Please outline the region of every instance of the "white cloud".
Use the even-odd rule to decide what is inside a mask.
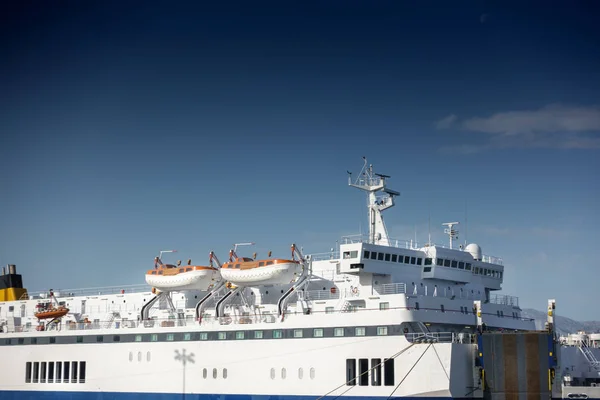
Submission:
[[[471,153],[493,148],[546,148],[581,149],[600,148],[600,106],[569,106],[553,104],[536,110],[512,111],[499,112],[486,117],[472,117],[458,122],[453,114],[437,122],[438,129],[449,129],[453,123],[464,131],[481,133],[486,135],[483,143],[460,144],[451,148],[466,153]]]

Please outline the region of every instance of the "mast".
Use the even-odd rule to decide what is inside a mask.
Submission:
[[[400,193],[387,188],[385,180],[391,176],[375,173],[373,169],[373,165],[368,164],[366,157],[363,157],[364,163],[363,168],[354,182],[352,180],[352,173],[348,171],[348,185],[367,192],[368,204],[367,204],[369,220],[369,244],[390,245],[388,234],[382,215],[383,211],[394,206],[394,197],[400,195]],[[378,195],[378,192],[384,193]]]

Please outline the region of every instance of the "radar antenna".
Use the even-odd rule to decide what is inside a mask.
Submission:
[[[450,248],[451,250],[453,247],[453,240],[459,239],[458,238],[458,230],[454,229],[453,228],[454,225],[458,225],[460,223],[458,222],[451,222],[447,223],[443,223],[442,225],[449,227],[445,229],[443,232],[449,236],[449,240]]]
[[[369,243],[384,245],[390,245],[387,230],[382,217],[383,211],[394,206],[394,197],[400,195],[400,193],[387,188],[385,182],[389,175],[380,174],[373,171],[373,165],[368,164],[366,157],[363,157],[364,163],[363,167],[357,178],[353,182],[352,177],[352,173],[348,170],[348,185],[367,192],[368,198],[369,220]],[[377,196],[378,192],[384,193]]]

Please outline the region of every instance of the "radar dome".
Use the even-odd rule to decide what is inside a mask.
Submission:
[[[470,253],[475,260],[480,261],[482,258],[482,251],[480,246],[474,243],[473,243],[466,245],[465,250],[466,252]]]

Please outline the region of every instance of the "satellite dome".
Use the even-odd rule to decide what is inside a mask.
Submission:
[[[470,243],[472,244],[468,244],[465,248],[465,251],[471,254],[474,259],[478,261],[481,261],[482,257],[482,251],[480,246],[474,243]]]

